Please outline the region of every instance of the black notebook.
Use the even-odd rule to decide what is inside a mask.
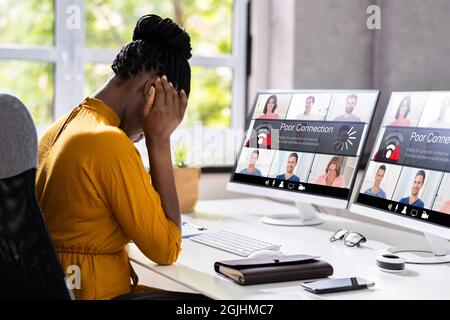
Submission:
[[[214,266],[216,272],[229,278],[242,285],[246,285],[299,280],[314,279],[327,277],[333,275],[333,267],[328,263],[318,259],[318,257],[306,255],[282,255],[284,256],[262,257],[258,257],[249,259],[245,259],[222,261],[216,262]]]

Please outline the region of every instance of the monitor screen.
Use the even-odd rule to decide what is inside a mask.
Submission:
[[[380,209],[391,214],[450,228],[450,92],[394,92],[391,96],[364,178],[355,203],[376,209]]]
[[[231,182],[286,191],[295,195],[308,194],[348,200],[355,176],[359,160],[372,118],[378,97],[379,92],[375,90],[358,91],[354,90],[345,91],[327,90],[273,92],[259,92],[255,99],[250,123],[243,146],[231,178]]]

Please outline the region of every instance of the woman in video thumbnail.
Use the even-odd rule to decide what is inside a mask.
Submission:
[[[384,177],[386,169],[386,165],[380,165],[376,173],[373,186],[362,193],[372,196],[386,199],[386,195],[385,190],[381,189],[380,185]]]
[[[345,187],[345,178],[341,175],[342,163],[341,159],[335,155],[329,162],[326,169],[324,174],[316,178],[314,181],[315,184],[342,188]]]
[[[275,95],[271,95],[267,100],[264,107],[262,115],[257,118],[260,119],[279,119],[279,115],[275,112],[278,106],[277,103],[277,96]]]
[[[411,104],[411,97],[409,96],[405,96],[400,103],[400,104],[396,113],[395,118],[396,120],[391,122],[389,125],[392,126],[410,126],[411,124],[411,120],[407,118],[410,112]]]
[[[260,170],[255,167],[255,165],[259,157],[259,151],[257,150],[253,150],[249,158],[249,160],[248,167],[241,170],[239,173],[249,175],[258,176],[262,176],[262,174]]]
[[[300,181],[299,177],[294,174],[294,171],[297,165],[298,161],[298,157],[297,153],[291,153],[289,156],[286,166],[286,172],[276,176],[276,179],[291,181],[296,182],[300,182]]]

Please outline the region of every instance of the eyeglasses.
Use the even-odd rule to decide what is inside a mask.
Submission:
[[[361,234],[356,232],[348,231],[344,229],[341,229],[337,231],[333,234],[333,236],[329,239],[331,243],[332,242],[343,240],[344,244],[347,246],[352,247],[356,246],[359,247],[361,243],[364,243],[368,240]]]

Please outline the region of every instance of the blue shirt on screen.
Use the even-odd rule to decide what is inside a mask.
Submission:
[[[247,170],[247,168],[243,169],[238,173],[243,174],[255,176],[262,176],[262,174],[260,170],[256,169],[255,170],[253,173],[249,173]]]
[[[365,191],[362,193],[372,196],[386,199],[386,193],[380,188],[381,189],[377,192],[373,192],[370,188]]]
[[[300,180],[298,176],[294,175],[290,177],[287,181],[298,182],[300,182]],[[284,174],[280,174],[275,177],[275,179],[284,180],[285,180],[285,176]]]
[[[400,203],[407,204],[408,204],[412,206],[421,207],[419,208],[424,208],[424,202],[419,199],[418,199],[414,202],[410,204],[409,203],[409,197],[405,197],[400,199]]]

